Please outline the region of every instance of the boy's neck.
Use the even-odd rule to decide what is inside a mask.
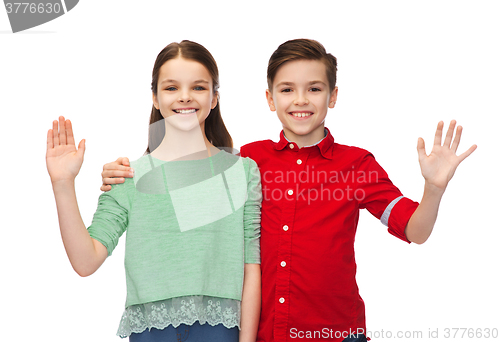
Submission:
[[[322,126],[316,128],[316,129],[309,133],[304,135],[300,135],[295,133],[287,128],[283,127],[284,134],[286,139],[292,142],[296,143],[299,148],[314,145],[321,141],[325,136],[325,130],[324,125],[320,125]]]

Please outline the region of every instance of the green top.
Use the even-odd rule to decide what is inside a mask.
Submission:
[[[212,157],[196,160],[166,162],[147,155],[131,163],[135,171],[134,178],[112,187],[111,191],[102,194],[99,198],[98,207],[91,225],[88,229],[90,236],[105,245],[110,256],[116,246],[121,235],[127,230],[125,257],[127,292],[126,306],[147,303],[177,297],[199,295],[241,300],[243,281],[244,263],[260,263],[260,210],[262,197],[259,171],[255,162],[248,158],[241,158],[221,150]]]

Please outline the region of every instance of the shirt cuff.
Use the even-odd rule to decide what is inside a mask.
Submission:
[[[408,243],[411,243],[407,238],[405,234],[405,229],[409,220],[418,206],[420,204],[402,196],[400,196],[394,200],[388,205],[383,214],[380,221],[388,227],[388,232],[398,238]]]

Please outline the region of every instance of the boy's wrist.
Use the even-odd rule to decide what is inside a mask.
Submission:
[[[441,197],[444,193],[446,189],[446,187],[442,187],[435,185],[430,182],[426,180],[425,182],[424,189],[424,194],[432,195],[435,196],[439,196]]]

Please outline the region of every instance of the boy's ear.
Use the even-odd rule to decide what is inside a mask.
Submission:
[[[334,108],[337,100],[338,88],[339,87],[335,87],[330,96],[330,99],[328,107],[330,108]]]
[[[211,104],[211,109],[214,109],[216,106],[218,102],[219,97],[219,93],[217,92],[216,92],[213,97]]]
[[[269,107],[271,111],[276,111],[276,106],[275,108],[274,102],[272,96],[272,94],[269,89],[266,89],[266,97]]]
[[[157,100],[156,96],[153,91],[152,94],[153,104],[156,109],[159,110],[159,104]]]

